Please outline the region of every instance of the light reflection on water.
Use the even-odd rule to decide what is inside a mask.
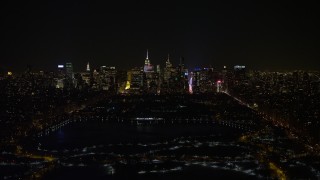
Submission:
[[[54,171],[50,176],[62,179],[69,176],[70,171],[75,171],[75,178],[82,178],[86,177],[86,172],[96,171],[95,174],[100,177],[104,177],[126,179],[126,174],[148,179],[150,178],[157,179],[181,177],[192,179],[205,174],[209,177],[221,178],[228,177],[247,178],[257,177],[254,171],[258,166],[254,160],[247,155],[248,148],[240,146],[234,142],[242,133],[242,131],[210,125],[182,126],[137,126],[113,124],[95,123],[80,123],[62,128],[61,130],[40,138],[39,140],[43,145],[44,150],[54,152],[61,157],[61,167]],[[237,153],[245,155],[239,160]],[[98,170],[91,170],[94,166]],[[247,169],[252,166],[254,170]],[[247,161],[247,163],[242,162],[242,160]],[[225,164],[228,160],[229,165]],[[234,161],[237,156],[238,160]],[[158,176],[161,174],[166,176]]]

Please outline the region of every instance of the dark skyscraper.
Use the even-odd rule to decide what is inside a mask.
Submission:
[[[246,67],[242,65],[240,66],[241,65],[237,65],[235,66],[234,67],[234,78],[238,80],[242,80],[245,79],[246,75]]]
[[[74,77],[73,66],[71,62],[67,62],[69,63],[66,63],[65,70],[66,68],[66,74],[67,78],[72,79],[70,80],[74,79]]]

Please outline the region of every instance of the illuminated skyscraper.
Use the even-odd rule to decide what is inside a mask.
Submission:
[[[130,86],[127,88],[129,89],[133,92],[140,92],[140,91],[143,87],[143,73],[142,69],[138,68],[132,68],[134,69],[130,69],[132,70],[128,72],[128,82],[130,82]]]
[[[227,66],[223,66],[222,75],[222,81],[224,84],[224,86],[222,86],[223,90],[224,91],[228,92],[228,84],[230,77],[229,72],[228,74]]]
[[[56,88],[62,89],[63,87],[64,89],[65,72],[65,66],[63,65],[58,65],[58,70],[57,75],[55,79],[56,84]]]
[[[86,71],[85,72],[81,72],[80,74],[82,79],[86,85],[90,85],[91,83],[91,76],[90,72],[91,68],[90,70],[90,65],[88,61],[86,68]]]
[[[216,92],[219,92],[217,93],[222,92],[222,84],[221,80],[218,80],[216,83],[216,88],[217,88]]]
[[[92,81],[90,82],[92,86],[92,88],[97,90],[100,89],[100,78],[99,73],[95,68],[92,73]]]
[[[65,74],[65,70],[64,65],[58,65],[58,69],[57,76],[60,78],[64,78]]]
[[[88,61],[86,71],[89,72],[90,72],[90,65]]]
[[[111,67],[101,66],[100,69],[100,85],[103,91],[104,90],[112,90],[116,91],[116,74],[117,72],[115,67]]]
[[[214,91],[213,87],[214,83],[214,80],[212,76],[213,70],[213,68],[196,68],[193,73],[192,75],[193,81],[192,83],[193,87],[192,86],[193,92],[199,93],[212,92]]]
[[[161,72],[160,65],[157,65],[156,68],[156,72],[160,74]]]
[[[143,71],[145,75],[145,78],[143,78],[143,81],[146,81],[142,84],[146,85],[144,87],[149,91],[151,87],[155,85],[156,84],[158,83],[154,81],[157,81],[157,77],[155,72],[154,74],[154,69],[153,65],[151,65],[149,58],[148,49],[147,51],[146,57],[145,61]]]
[[[144,68],[144,72],[153,72],[153,67],[150,62],[148,55],[148,51],[147,49],[146,60],[145,58]]]
[[[170,55],[168,53],[168,58],[166,62],[166,68],[172,68],[172,65],[170,61]]]
[[[172,66],[171,62],[170,61],[170,57],[168,53],[168,59],[167,59],[165,64],[166,64],[164,71],[164,80],[167,84],[168,83],[171,76]]]
[[[147,49],[147,53],[145,61],[145,65],[150,65],[150,62],[148,56],[148,51]]]

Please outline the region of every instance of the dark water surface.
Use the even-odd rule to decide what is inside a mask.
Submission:
[[[46,179],[194,179],[198,178],[205,179],[251,179],[259,177],[264,177],[265,172],[256,168],[259,166],[255,160],[249,157],[244,159],[244,156],[250,154],[251,149],[236,143],[242,133],[241,130],[224,127],[213,124],[150,126],[137,126],[126,124],[116,124],[92,122],[86,122],[84,123],[74,123],[48,135],[37,139],[41,144],[41,149],[55,153],[59,156],[59,165],[52,171],[45,176]]]
[[[200,124],[192,125],[183,125],[161,126],[137,126],[125,124],[117,124],[85,122],[86,123],[75,123],[39,139],[43,146],[50,149],[60,149],[89,146],[102,144],[119,143],[143,143],[154,142],[173,139],[179,137],[214,136],[216,141],[231,141],[236,140],[242,134],[241,130],[224,127],[213,124],[198,125]]]

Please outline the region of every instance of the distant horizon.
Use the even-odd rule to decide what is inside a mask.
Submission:
[[[10,71],[11,72],[22,73],[26,71],[29,67],[31,68],[31,72],[43,71],[48,72],[55,71],[58,69],[58,65],[64,65],[68,62],[71,62],[73,65],[73,69],[75,73],[80,72],[85,72],[86,70],[86,63],[81,69],[79,64],[76,64],[71,61],[67,61],[63,63],[59,63],[52,67],[41,67],[34,65],[30,65],[20,66],[17,68],[10,67],[10,68],[3,66],[0,65],[0,72],[5,73]],[[245,64],[241,64],[237,63],[239,64],[230,65],[226,65],[226,66],[228,70],[232,70],[234,66],[238,65],[242,65],[245,66],[247,71],[252,71],[273,72],[284,72],[303,71],[311,72],[315,71],[319,72],[320,70],[316,68],[312,69],[300,68],[292,68],[294,67],[288,68],[256,68],[249,66]],[[126,68],[122,68],[118,66],[105,64],[97,65],[93,62],[89,61],[90,65],[91,71],[95,69],[98,70],[101,66],[114,67],[118,70],[125,71],[131,70],[132,68],[139,67],[143,68],[143,62],[139,65],[134,66]],[[197,68],[212,68],[215,70],[222,70],[224,66],[225,65],[219,66],[217,66],[213,64],[211,64],[206,66],[202,66],[188,67],[186,64],[185,67],[190,71],[192,71]],[[173,67],[177,67],[179,63],[180,62],[171,62],[173,65]],[[165,68],[165,64],[160,64],[161,69]],[[156,69],[156,65],[159,65],[159,64],[152,64],[152,60],[151,63]]]
[[[69,61],[73,62],[76,71],[83,69],[88,61],[94,65],[108,65],[115,66],[121,69],[126,69],[143,64],[147,49],[149,49],[149,59],[153,65],[159,64],[163,66],[169,52],[175,65],[180,56],[184,56],[186,65],[190,68],[212,64],[216,66],[243,64],[252,69],[262,70],[266,69],[274,71],[285,69],[320,70],[320,49],[319,44],[320,38],[317,25],[319,15],[318,6],[310,2],[289,3],[283,2],[247,2],[241,1],[229,2],[175,2],[171,1],[151,2],[142,0],[131,2],[81,2],[83,1],[25,2],[18,3],[11,1],[5,2],[0,8],[2,27],[1,41],[0,66],[22,71],[27,64],[42,69],[54,69],[55,65]]]
[[[222,69],[224,65],[229,68],[238,65],[243,65],[247,67],[251,70],[270,71],[293,71],[297,70],[312,71],[320,71],[320,66],[317,65],[307,64],[308,66],[303,67],[289,63],[287,67],[283,67],[264,61],[257,61],[257,64],[248,63],[243,63],[246,61],[240,61],[237,63],[233,63],[226,61],[225,65],[222,60],[213,60],[209,63],[211,61],[206,60],[202,60],[198,61],[195,58],[191,59],[191,57],[182,55],[175,53],[162,54],[157,51],[153,57],[153,51],[149,51],[149,60],[153,66],[160,65],[161,68],[163,68],[167,59],[168,55],[170,55],[170,61],[174,66],[178,65],[181,57],[183,57],[185,61],[184,65],[185,64],[188,69],[192,69],[200,67],[213,67],[218,69]],[[0,64],[0,70],[5,69],[12,71],[22,72],[27,69],[28,65],[34,69],[49,71],[54,71],[59,64],[64,64],[68,62],[72,63],[75,70],[79,72],[84,71],[88,62],[89,62],[91,67],[98,68],[102,66],[113,66],[117,68],[117,69],[126,70],[136,67],[142,67],[144,63],[145,58],[147,49],[143,51],[139,51],[139,53],[134,53],[132,56],[136,57],[127,64],[125,59],[112,61],[107,61],[103,62],[101,58],[96,58],[92,57],[87,59],[83,57],[75,59],[71,58],[57,58],[53,60],[52,59],[46,63],[40,63],[32,64],[32,61],[27,62],[22,60],[18,65],[8,65],[8,63]],[[196,63],[199,62],[199,64]]]

